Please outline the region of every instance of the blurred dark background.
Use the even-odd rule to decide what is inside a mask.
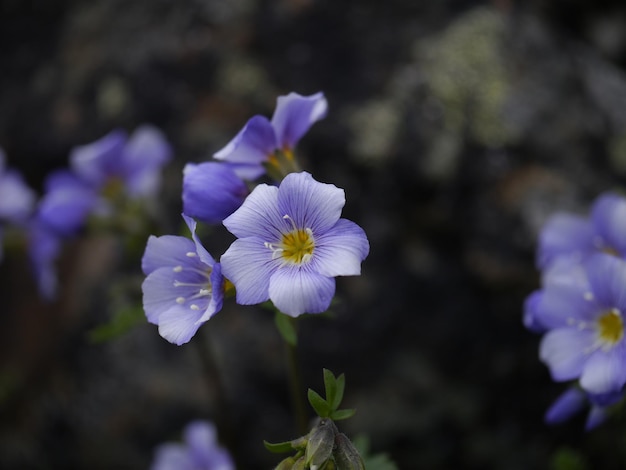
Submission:
[[[360,277],[339,279],[333,317],[304,317],[298,350],[304,386],[322,391],[322,367],[347,375],[346,406],[356,407],[357,416],[339,425],[349,436],[368,435],[374,452],[387,452],[400,469],[626,469],[626,422],[618,417],[591,433],[584,433],[584,414],[563,426],[544,426],[542,413],[566,386],[553,383],[537,356],[539,337],[523,329],[522,301],[540,283],[534,260],[537,233],[548,216],[559,209],[584,213],[599,192],[623,188],[626,169],[626,5],[620,1],[344,0],[134,0],[52,1],[0,0],[0,148],[39,193],[46,173],[66,166],[70,148],[97,139],[116,126],[131,130],[145,122],[163,129],[176,153],[165,173],[165,186],[157,203],[160,234],[179,230],[181,170],[185,163],[208,160],[255,114],[271,115],[278,94],[325,92],[329,105],[328,118],[316,124],[298,145],[299,155],[315,178],[346,189],[344,216],[359,223],[368,234],[372,248]],[[184,347],[170,345],[144,320],[107,341],[94,341],[93,330],[114,320],[117,312],[141,304],[140,250],[122,251],[114,237],[98,235],[74,240],[65,247],[58,266],[63,292],[52,304],[39,299],[23,253],[8,253],[0,267],[0,469],[147,469],[157,443],[178,439],[186,422],[199,417],[214,420],[242,469],[268,469],[280,459],[263,449],[262,440],[281,441],[296,437],[288,396],[284,350],[269,311],[230,303]],[[205,245],[217,257],[231,238],[217,228],[206,233]]]

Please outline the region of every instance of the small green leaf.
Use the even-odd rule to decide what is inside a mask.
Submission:
[[[331,412],[329,417],[333,420],[336,421],[347,419],[351,417],[356,413],[356,409],[344,409],[340,410],[335,410]]]
[[[331,409],[336,410],[338,409],[343,399],[345,387],[345,375],[341,374],[336,380],[336,388],[333,400],[329,400],[330,406],[331,404]]]
[[[329,417],[331,410],[330,406],[326,400],[321,397],[318,393],[313,390],[309,388],[307,394],[309,402],[319,417],[324,418]]]
[[[283,338],[289,345],[293,346],[297,346],[297,333],[294,324],[294,319],[282,313],[277,311],[275,315],[275,323],[279,332]]]
[[[335,376],[331,371],[327,369],[323,369],[323,374],[325,389],[326,401],[328,402],[332,409],[334,409],[333,406],[337,389],[336,380]]]
[[[270,443],[264,440],[263,442],[266,449],[273,453],[283,453],[290,452],[294,450],[294,448],[291,441],[282,442],[278,443]]]

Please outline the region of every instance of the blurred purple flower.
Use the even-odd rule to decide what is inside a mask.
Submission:
[[[118,197],[122,194],[132,199],[153,197],[160,186],[161,167],[171,158],[171,149],[164,136],[158,129],[146,125],[138,128],[129,138],[126,133],[120,130],[113,131],[95,142],[74,148],[70,156],[70,170],[61,170],[50,175],[45,182],[45,194],[39,205],[39,218],[62,235],[72,235],[81,229],[90,213],[105,216],[111,215],[110,200]]]
[[[184,431],[184,443],[170,442],[159,445],[155,451],[155,457],[151,466],[151,470],[235,470],[234,463],[228,451],[218,444],[216,432],[214,425],[206,421],[197,420],[188,424]]]
[[[249,192],[245,182],[238,176],[228,164],[214,162],[207,162],[198,164],[188,163],[183,170],[183,189],[182,193],[183,205],[183,212],[187,215],[209,224],[221,223],[224,219],[240,207]]]
[[[605,394],[589,394],[577,387],[573,386],[568,389],[556,399],[546,412],[544,419],[547,424],[559,424],[568,420],[589,405],[590,410],[587,416],[585,427],[587,431],[594,429],[605,421],[608,416],[611,407],[621,401],[624,395],[623,391],[613,392]]]
[[[30,262],[38,288],[40,295],[47,300],[52,300],[56,297],[58,284],[56,268],[55,264],[62,248],[62,237],[36,217],[34,217],[29,221],[28,230],[28,250]]]
[[[623,312],[626,312],[626,261],[603,253],[598,253],[587,258],[581,266],[584,276],[576,275],[574,279],[560,281],[558,276],[549,279],[532,304],[532,313],[535,322],[547,331],[540,344],[540,358],[549,367],[553,380],[560,381],[578,379],[583,390],[592,394],[612,393],[621,390],[626,381],[626,342],[624,338]]]
[[[185,237],[168,235],[158,237],[150,236],[142,259],[142,268],[147,277],[142,284],[144,309],[149,322],[158,325],[160,335],[167,340],[178,345],[186,343],[191,339],[201,325],[208,320],[222,308],[224,293],[224,282],[221,272],[221,267],[201,244],[195,232],[197,223],[189,217],[182,215],[192,234],[192,240]]]
[[[3,253],[3,229],[5,224],[11,224],[23,226],[31,214],[35,205],[36,199],[36,193],[27,185],[18,171],[6,168],[6,158],[4,152],[0,148],[0,260],[2,259]]]
[[[293,92],[287,95],[278,97],[275,111],[270,122],[266,117],[259,115],[252,117],[238,134],[223,148],[213,155],[216,160],[223,160],[230,163],[237,175],[246,180],[254,180],[266,172],[262,164],[277,158],[277,151],[281,152],[288,159],[293,160],[293,150],[296,144],[314,123],[326,116],[327,108],[327,102],[322,92],[307,96],[303,96]]]
[[[580,260],[596,252],[606,252],[626,259],[626,198],[613,193],[604,193],[597,198],[592,206],[590,219],[567,213],[557,213],[549,219],[540,233],[537,263],[541,269],[546,269],[557,257],[568,256]]]
[[[278,187],[261,184],[255,187],[242,206],[223,222],[226,228],[238,238],[221,257],[224,276],[235,285],[238,304],[259,304],[270,299],[279,310],[294,317],[304,313],[318,313],[327,310],[335,292],[335,276],[360,274],[361,264],[369,252],[369,243],[363,230],[356,224],[340,217],[345,201],[344,191],[333,185],[316,182],[308,172],[288,174]]]

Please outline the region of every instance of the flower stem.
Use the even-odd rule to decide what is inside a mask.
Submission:
[[[304,394],[298,361],[297,352],[297,346],[296,342],[285,341],[287,364],[288,368],[289,384],[296,427],[300,435],[305,435],[308,431],[308,422],[306,414],[306,405],[304,401]],[[288,317],[292,324],[295,331],[296,329],[296,318]]]

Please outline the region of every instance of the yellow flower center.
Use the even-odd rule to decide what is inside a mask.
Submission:
[[[286,263],[301,264],[308,261],[312,256],[315,246],[311,231],[309,230],[297,229],[283,235],[280,245],[281,250],[280,255]]]
[[[282,265],[289,264],[300,265],[309,262],[313,255],[315,247],[315,242],[311,228],[297,228],[293,220],[289,215],[284,215],[284,219],[290,221],[293,228],[291,231],[282,234],[279,243],[273,243],[265,242],[265,247],[272,251],[272,259],[282,258]]]
[[[612,309],[606,312],[597,319],[597,326],[600,339],[608,345],[613,345],[619,342],[624,337],[624,326],[621,314],[617,309]]]

